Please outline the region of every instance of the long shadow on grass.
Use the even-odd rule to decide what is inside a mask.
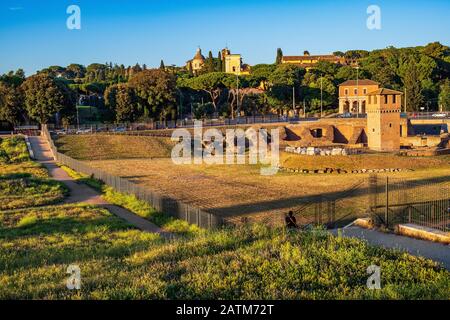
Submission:
[[[310,203],[319,202],[325,200],[335,200],[350,199],[368,195],[369,191],[369,187],[361,187],[361,186],[351,191],[351,195],[349,195],[347,190],[331,192],[323,192],[312,195],[298,196],[273,200],[256,202],[255,203],[234,205],[226,207],[212,208],[207,209],[208,212],[223,217],[243,216],[267,211],[289,209]],[[423,186],[450,182],[450,176],[443,176],[425,179],[415,180],[411,183],[396,185],[395,190],[407,190]],[[383,186],[378,185],[377,190],[377,194],[384,194],[385,191]],[[339,179],[337,175],[335,179]]]

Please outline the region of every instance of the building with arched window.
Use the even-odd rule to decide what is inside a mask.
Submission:
[[[379,84],[374,81],[366,79],[359,80],[350,80],[346,81],[339,85],[339,113],[344,113],[365,114],[367,105],[368,94],[375,91],[379,89]]]

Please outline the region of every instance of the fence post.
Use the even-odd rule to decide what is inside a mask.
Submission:
[[[385,187],[386,199],[385,218],[385,226],[388,227],[389,223],[389,177],[386,177],[386,183]]]

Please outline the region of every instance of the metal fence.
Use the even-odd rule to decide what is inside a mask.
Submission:
[[[113,188],[115,191],[136,196],[137,199],[147,202],[156,210],[175,218],[181,219],[205,229],[212,229],[220,226],[224,223],[222,217],[212,214],[194,206],[180,202],[180,201],[158,194],[146,188],[140,186],[120,177],[112,175],[101,170],[93,168],[85,163],[58,152],[50,133],[46,126],[42,126],[42,133],[48,142],[54,157],[57,162],[83,174],[87,175],[102,181],[107,185]]]
[[[181,119],[183,120],[159,121],[151,121],[139,123],[125,124],[88,124],[72,125],[65,127],[50,125],[48,129],[67,129],[71,132],[75,133],[78,130],[87,130],[93,133],[98,132],[114,132],[120,128],[120,132],[125,131],[161,130],[165,129],[186,128],[194,128],[194,119]],[[314,117],[308,118],[290,117],[278,115],[259,115],[257,116],[245,116],[233,119],[207,119],[195,120],[197,121],[201,121],[203,127],[222,126],[229,126],[253,124],[283,123],[312,120],[316,120],[319,119]]]
[[[446,176],[416,180],[407,180],[402,178],[384,177],[374,175],[370,177],[370,212],[375,221],[389,228],[394,228],[397,224],[404,223],[410,223],[443,231],[450,231],[450,177]]]
[[[368,215],[368,201],[369,197],[368,190],[368,179],[362,179],[345,190],[334,192],[324,193],[317,195],[304,198],[296,203],[291,200],[286,200],[290,202],[282,209],[275,210],[259,214],[253,214],[249,216],[229,217],[224,218],[227,224],[252,223],[259,223],[276,226],[285,224],[285,217],[288,211],[292,210],[296,218],[298,225],[304,226],[309,225],[323,225],[330,228],[342,227],[350,223],[359,217],[364,217]]]

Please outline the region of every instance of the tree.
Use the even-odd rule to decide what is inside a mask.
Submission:
[[[218,54],[218,62],[216,71],[219,72],[223,72],[226,70],[224,70],[222,58],[221,51],[219,51]]]
[[[138,100],[134,89],[126,84],[117,84],[114,89],[115,95],[115,99],[114,99],[116,119],[117,122],[132,122],[139,118],[141,114],[139,110],[138,104]]]
[[[161,59],[160,65],[160,69],[163,70],[165,70],[165,65],[163,60]]]
[[[280,65],[282,63],[283,53],[281,48],[278,48],[277,50],[276,61],[275,63],[276,65]]]
[[[22,69],[19,69],[15,72],[11,71],[6,74],[4,74],[1,76],[0,77],[0,82],[7,83],[5,84],[11,85],[15,87],[19,86],[23,83],[25,79],[25,75]]]
[[[166,119],[167,115],[171,114],[176,104],[176,77],[172,74],[167,73],[163,70],[157,69],[148,69],[138,73],[131,77],[129,84],[135,89],[138,100],[138,104],[143,111],[145,116],[152,116],[161,120]]]
[[[23,95],[20,87],[15,87],[11,85],[0,82],[0,119],[14,125],[18,124],[25,119],[24,111],[22,110],[23,100]]]
[[[207,72],[215,72],[215,67],[213,55],[211,51],[209,51],[207,62],[206,61]]]
[[[215,111],[218,111],[218,100],[222,93],[225,88],[224,79],[230,75],[219,72],[210,73],[204,74],[194,78],[188,79],[182,83],[182,86],[188,87],[196,90],[200,90],[205,92],[209,94],[212,103]]]
[[[447,79],[441,84],[440,88],[439,99],[439,104],[442,109],[442,111],[450,111],[450,80],[448,79]]]
[[[21,86],[25,97],[25,105],[28,115],[33,119],[40,122],[42,124],[48,123],[51,117],[58,112],[68,110],[73,110],[75,107],[74,93],[62,82],[58,82],[53,78],[45,73],[41,73],[27,78]]]
[[[404,80],[404,86],[406,93],[406,97],[407,111],[417,111],[423,104],[423,100],[421,84],[419,77],[418,70],[416,63],[412,58],[408,64],[404,77],[403,82]]]
[[[441,44],[442,43],[436,42],[434,42],[429,44],[423,48],[423,53],[431,57],[442,59],[446,56],[450,55],[450,48]]]
[[[84,78],[84,77],[86,73],[86,69],[83,65],[77,64],[71,64],[66,67],[66,72],[67,78],[72,79],[77,79]]]
[[[293,88],[297,88],[296,93],[298,97],[299,91],[299,86],[303,77],[305,73],[304,69],[294,65],[288,64],[280,64],[270,76],[269,81],[271,83],[271,87],[268,96],[268,101],[271,106],[279,110],[284,109],[290,109],[292,105]]]
[[[278,65],[272,64],[259,64],[254,66],[253,65],[251,75],[249,80],[251,88],[252,87],[260,87],[264,90],[269,90],[271,84],[270,84],[269,80],[271,77],[272,73],[276,70],[277,66]]]

